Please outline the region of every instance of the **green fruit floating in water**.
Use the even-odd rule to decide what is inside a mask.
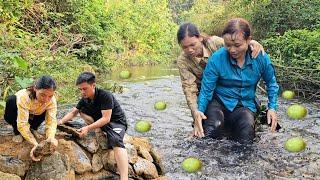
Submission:
[[[167,106],[165,102],[161,101],[157,102],[156,102],[154,106],[155,109],[158,110],[164,110],[166,107]]]
[[[304,140],[302,138],[298,137],[293,137],[295,138],[291,138],[286,141],[285,145],[285,149],[290,152],[299,152],[304,150],[306,146],[306,144]]]
[[[151,123],[149,121],[142,120],[138,121],[135,125],[135,130],[141,133],[148,132],[151,128]]]
[[[127,79],[131,77],[131,73],[127,70],[123,70],[125,71],[121,71],[119,75],[119,77],[123,79]]]
[[[285,99],[289,99],[287,100],[292,99],[293,99],[295,95],[295,93],[293,91],[287,90],[282,93],[282,97]]]
[[[193,173],[199,171],[202,167],[202,162],[199,160],[195,158],[191,157],[190,157],[186,159],[182,162],[182,168],[186,171],[190,173]]]
[[[300,119],[304,118],[307,114],[307,109],[303,106],[296,104],[289,106],[287,110],[287,113],[290,118],[295,119]]]

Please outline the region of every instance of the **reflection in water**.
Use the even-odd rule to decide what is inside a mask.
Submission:
[[[149,137],[154,147],[160,151],[164,156],[163,160],[167,177],[174,180],[201,179],[320,179],[320,116],[319,105],[305,104],[309,112],[308,117],[301,121],[288,119],[286,115],[286,109],[292,102],[279,99],[280,103],[278,115],[282,128],[279,133],[270,133],[267,126],[262,126],[258,128],[262,130],[256,133],[257,137],[253,145],[241,145],[225,139],[219,140],[205,139],[201,140],[197,139],[188,140],[188,135],[192,129],[191,124],[192,120],[183,94],[179,77],[176,69],[168,68],[165,72],[156,68],[133,71],[132,78],[135,82],[126,81],[119,82],[125,90],[120,94],[115,94],[126,114],[129,126],[128,131],[129,135]],[[298,153],[290,153],[284,150],[284,144],[287,139],[294,136],[301,136],[307,141],[307,147],[305,151]],[[193,174],[188,174],[181,168],[181,164],[184,159],[191,156],[200,159],[203,163],[203,167],[201,171]],[[143,134],[139,133],[134,130],[134,124],[141,119],[149,120],[152,124],[152,129],[148,132]],[[154,103],[158,101],[165,101],[168,107],[162,111],[158,111],[154,109]],[[117,74],[110,77],[119,84]],[[266,104],[267,98],[258,96]],[[142,81],[138,78],[143,76],[145,77]]]

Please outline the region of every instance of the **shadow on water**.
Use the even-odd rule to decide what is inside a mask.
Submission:
[[[194,139],[190,140],[187,138],[192,129],[191,125],[192,119],[184,97],[177,69],[173,68],[161,67],[155,66],[132,70],[133,75],[130,80],[123,81],[119,81],[118,76],[118,71],[111,76],[101,78],[107,81],[112,80],[123,85],[125,90],[120,94],[115,93],[116,97],[125,111],[129,125],[128,134],[138,136],[149,137],[155,148],[161,152],[164,156],[163,162],[166,170],[166,176],[170,179],[181,179],[185,180],[190,179],[320,179],[320,117],[319,104],[306,103],[302,103],[308,110],[308,116],[303,120],[290,120],[286,114],[286,109],[292,102],[279,99],[279,104],[278,117],[282,127],[281,131],[277,133],[270,133],[267,126],[260,126],[260,131],[256,133],[257,138],[252,145],[241,145],[225,139],[220,140],[204,139]],[[284,148],[284,144],[287,139],[295,136],[301,136],[307,143],[307,147],[304,152],[296,153],[289,153]],[[181,162],[186,158],[191,156],[200,159],[203,163],[203,167],[201,171],[191,174],[185,172],[181,167]],[[152,129],[148,132],[143,134],[139,133],[134,130],[134,124],[140,119],[149,120],[152,124]],[[168,107],[162,111],[158,111],[154,109],[154,103],[158,101],[165,101]],[[259,95],[259,99],[266,103],[267,101],[266,97]]]

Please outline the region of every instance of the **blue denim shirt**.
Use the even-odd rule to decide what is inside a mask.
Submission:
[[[268,55],[260,53],[257,58],[253,59],[248,51],[245,57],[245,62],[242,68],[238,67],[236,60],[231,58],[226,48],[221,48],[209,58],[208,63],[204,71],[201,85],[201,89],[198,100],[198,110],[205,113],[208,103],[213,99],[213,94],[217,95],[229,111],[233,111],[237,104],[240,103],[245,107],[249,108],[253,112],[257,111],[255,104],[255,95],[257,84],[262,77],[267,87],[268,99],[268,108],[275,110],[277,109],[277,102],[279,86],[276,81],[275,72]]]

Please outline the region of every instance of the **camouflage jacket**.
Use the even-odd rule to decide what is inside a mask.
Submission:
[[[177,60],[177,65],[179,69],[182,85],[183,90],[186,97],[187,103],[191,111],[192,115],[194,111],[198,108],[197,102],[197,98],[200,91],[202,76],[202,74],[208,61],[208,59],[211,55],[213,53],[221,47],[224,46],[224,42],[222,38],[215,36],[213,36],[208,39],[203,41],[203,57],[199,58],[195,57],[195,58],[187,56],[184,52],[181,53]]]

